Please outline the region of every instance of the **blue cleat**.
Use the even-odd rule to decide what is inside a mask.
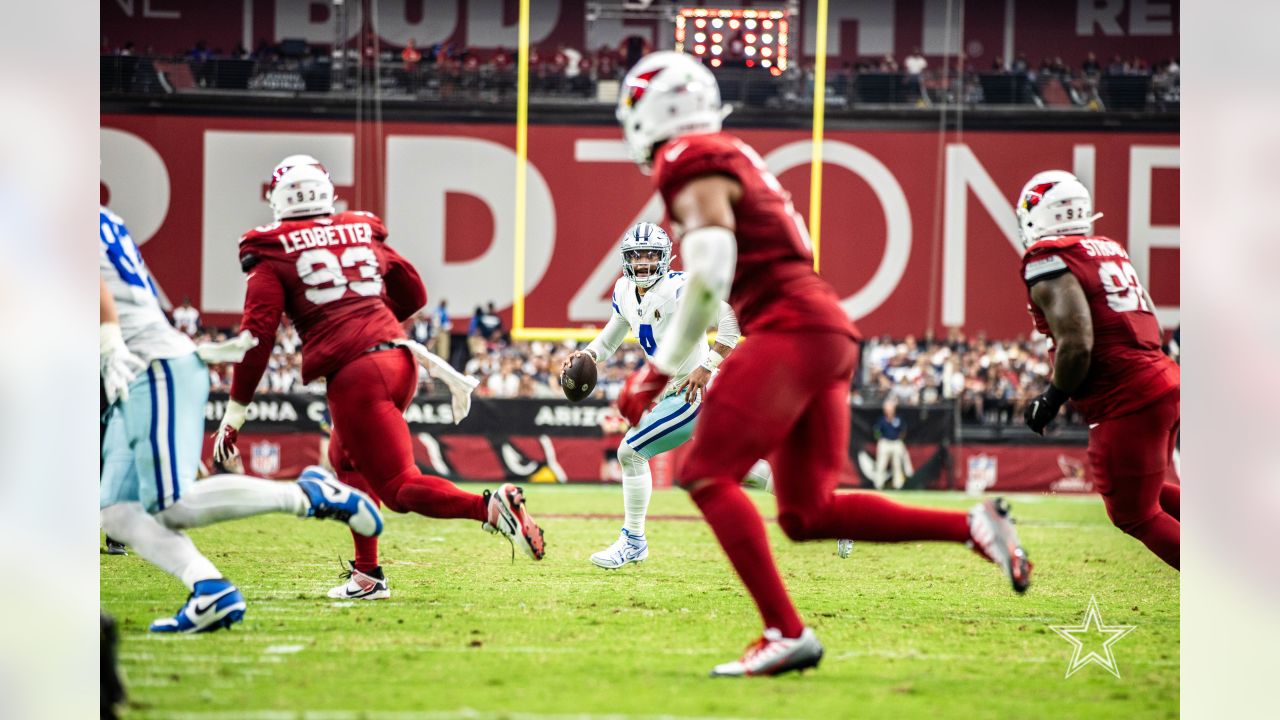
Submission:
[[[368,537],[378,536],[382,531],[383,519],[375,503],[365,494],[340,482],[326,469],[315,465],[305,468],[297,482],[307,498],[309,506],[305,516],[321,519],[331,518],[344,522],[357,534]]]
[[[193,633],[213,631],[226,628],[242,620],[246,607],[246,603],[240,591],[226,579],[219,578],[197,582],[187,601],[174,617],[158,619],[151,624],[150,631],[158,633]]]

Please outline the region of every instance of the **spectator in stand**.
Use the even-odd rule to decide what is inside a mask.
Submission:
[[[610,80],[617,79],[620,64],[617,52],[606,45],[602,45],[596,52],[596,78],[599,80]]]
[[[890,54],[885,54],[881,59],[877,69],[879,72],[886,73],[895,73],[899,72],[899,67],[895,58]]]
[[[446,299],[441,299],[434,313],[434,339],[433,350],[439,357],[449,360],[450,356],[451,333],[453,325],[448,312]]]
[[[133,56],[135,53],[135,45],[133,41],[126,41],[126,42],[119,52],[119,55],[124,56]]]
[[[909,55],[904,59],[903,68],[908,75],[920,77],[927,68],[928,64],[919,47],[915,47]]]
[[[1127,74],[1130,68],[1129,67],[1120,54],[1115,54],[1112,61],[1108,66],[1107,71],[1107,75],[1120,75]]]
[[[1026,75],[1030,70],[1029,62],[1025,53],[1019,53],[1015,59],[1011,66],[1011,71],[1015,74],[1019,74]]]
[[[199,332],[200,326],[200,314],[198,310],[192,306],[189,297],[184,297],[182,304],[172,310],[172,320],[175,327],[189,336],[193,337]]]
[[[907,453],[905,443],[905,425],[902,419],[896,415],[896,403],[891,400],[885,402],[882,408],[883,414],[876,422],[873,428],[873,435],[877,441],[875,475],[872,479],[877,490],[882,490],[889,474],[892,473],[892,488],[901,489],[905,484],[907,472]]]
[[[422,54],[416,47],[414,40],[410,37],[401,53],[401,57],[403,64],[403,68],[406,73],[414,73],[417,69],[422,59]]]
[[[420,312],[413,316],[409,331],[410,337],[415,341],[425,346],[431,340],[432,332],[432,323],[429,314]]]
[[[484,355],[487,347],[487,344],[483,329],[482,320],[484,313],[483,309],[478,305],[474,311],[468,330],[468,345],[469,353],[472,359],[480,357]],[[475,374],[468,370],[466,374]]]
[[[479,322],[481,326],[483,336],[490,341],[495,341],[500,339],[504,339],[505,335],[501,318],[497,315],[493,301],[487,304],[487,310],[481,316]]]
[[[1101,73],[1101,67],[1094,52],[1089,52],[1081,67],[1081,72],[1084,77],[1089,78],[1097,78]]]
[[[489,377],[485,385],[488,396],[496,398],[513,398],[518,397],[521,385],[520,379],[515,372],[516,361],[513,357],[501,360],[500,370]]]

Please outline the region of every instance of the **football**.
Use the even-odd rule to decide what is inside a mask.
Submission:
[[[597,375],[596,364],[588,354],[581,354],[574,358],[567,370],[562,373],[560,381],[567,399],[574,402],[578,402],[589,396],[596,387]]]

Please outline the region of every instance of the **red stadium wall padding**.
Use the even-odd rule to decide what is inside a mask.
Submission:
[[[433,303],[446,298],[458,324],[464,323],[474,308],[492,301],[508,324],[513,301],[514,211],[514,128],[508,125],[388,122],[358,135],[347,121],[104,114],[102,120],[103,180],[112,208],[123,216],[165,294],[175,302],[189,296],[211,322],[230,324],[242,309],[244,280],[237,261],[236,240],[246,229],[270,222],[261,187],[277,160],[290,153],[307,152],[320,157],[332,174],[341,202],[383,214],[391,233],[389,241],[420,270]],[[846,311],[867,334],[904,335],[954,325],[1000,338],[1030,333],[1012,200],[1028,176],[1049,167],[1073,169],[1095,187],[1095,207],[1106,214],[1095,229],[1126,244],[1166,326],[1176,325],[1180,300],[1178,233],[1179,141],[1177,133],[1023,132],[969,131],[943,139],[933,132],[832,130],[826,135],[821,272],[843,299]],[[619,273],[615,241],[636,218],[661,219],[661,206],[648,179],[627,160],[616,127],[539,125],[531,127],[526,262],[526,325],[532,327],[601,327],[610,313],[609,293]],[[758,150],[803,214],[809,209],[810,134],[800,130],[744,130],[739,134]],[[362,161],[380,147],[387,152],[385,166]]]

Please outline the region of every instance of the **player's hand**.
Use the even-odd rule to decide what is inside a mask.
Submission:
[[[1068,398],[1068,394],[1051,384],[1046,391],[1029,402],[1024,410],[1024,420],[1027,426],[1035,433],[1043,435],[1046,427],[1057,415],[1061,407]]]
[[[671,378],[657,370],[652,363],[648,363],[625,381],[617,401],[618,410],[633,427],[638,424],[643,414],[667,385]]]
[[[230,399],[214,439],[213,450],[213,458],[216,463],[225,464],[239,454],[236,445],[239,430],[245,421],[247,406]]]
[[[197,347],[197,353],[201,360],[208,364],[231,363],[240,363],[247,352],[258,345],[259,341],[249,330],[243,330],[238,336],[222,342],[210,342],[200,343]]]
[[[100,373],[108,404],[112,404],[118,400],[128,400],[128,387],[139,373],[146,368],[146,364],[128,349],[123,339],[120,327],[116,322],[100,324]]]
[[[593,354],[583,351],[575,351],[567,356],[562,365],[560,375],[562,378],[568,370],[575,359],[580,356],[590,357],[593,362],[597,362]]]
[[[692,403],[698,400],[700,393],[703,393],[712,376],[712,372],[703,367],[699,366],[694,369],[680,386],[679,391],[684,392],[685,396],[686,402]]]

